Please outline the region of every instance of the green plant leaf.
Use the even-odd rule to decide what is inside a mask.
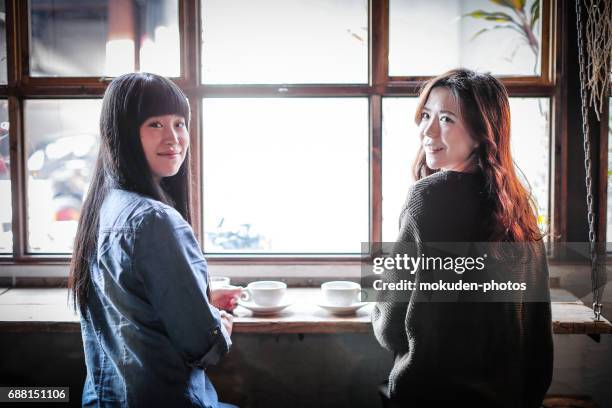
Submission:
[[[612,170],[608,170],[607,174],[608,176],[612,176]]]
[[[532,31],[536,23],[540,16],[540,0],[536,0],[532,5],[530,11],[531,16],[530,25]]]
[[[506,13],[500,12],[488,12],[481,10],[475,10],[475,11],[462,15],[465,17],[470,17],[478,19],[483,19],[488,21],[501,22],[512,22],[517,24],[511,16]]]
[[[488,31],[500,29],[510,29],[515,31],[522,35],[523,35],[523,33],[513,25],[497,25],[488,28],[484,28],[480,30],[476,33],[470,38],[470,41],[472,41],[482,34]]]
[[[478,19],[482,18],[487,15],[489,14],[489,13],[482,10],[476,10],[469,13],[463,15],[463,17],[472,17]]]
[[[471,37],[469,41],[472,41],[482,34],[488,31],[492,30],[492,28],[483,28],[477,32]]]
[[[501,6],[510,8],[514,10],[518,10],[515,7],[514,0],[490,0],[490,2],[498,5]]]

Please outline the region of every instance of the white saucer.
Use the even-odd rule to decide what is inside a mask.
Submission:
[[[289,303],[284,303],[280,305],[272,306],[263,306],[257,305],[252,302],[239,301],[238,304],[243,307],[250,310],[255,314],[260,315],[270,315],[278,313],[292,304]]]
[[[359,309],[367,304],[367,302],[359,302],[346,306],[339,306],[327,304],[321,302],[317,305],[333,314],[340,315],[344,315],[353,314]]]

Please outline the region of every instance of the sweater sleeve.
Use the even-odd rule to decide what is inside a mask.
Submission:
[[[372,314],[373,331],[377,340],[381,346],[395,353],[404,353],[408,351],[409,346],[405,324],[408,307],[408,303],[405,298],[401,299],[394,295],[393,291],[384,291],[378,301],[375,305]],[[416,243],[419,241],[417,224],[409,211],[404,210],[400,218],[400,232],[397,243]],[[383,276],[383,282],[399,282],[402,278],[400,271],[394,269],[386,272]],[[409,194],[405,204],[407,208],[410,204],[412,194]]]

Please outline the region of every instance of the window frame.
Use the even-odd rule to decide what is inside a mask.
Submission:
[[[178,1],[181,64],[179,77],[173,79],[187,95],[192,108],[191,133],[193,190],[191,200],[194,211],[193,228],[199,241],[203,243],[202,213],[202,128],[201,124],[202,98],[261,97],[367,97],[369,105],[369,238],[372,242],[382,241],[382,99],[387,96],[417,96],[422,83],[431,77],[389,77],[388,72],[389,32],[389,0],[368,0],[368,84],[236,85],[208,85],[200,83],[201,62],[201,8],[199,0]],[[8,98],[10,129],[9,133],[13,245],[13,253],[7,256],[0,256],[0,264],[49,265],[65,265],[71,260],[69,255],[32,254],[27,252],[27,177],[23,130],[23,100],[36,98],[80,99],[101,98],[110,79],[103,77],[30,77],[29,72],[29,1],[6,0],[6,15],[7,65],[8,84],[0,87],[0,99]],[[551,99],[550,126],[550,179],[549,212],[554,242],[566,236],[567,226],[567,85],[564,81],[567,64],[566,43],[569,37],[563,33],[569,5],[559,0],[542,0],[542,50],[541,77],[499,77],[512,97],[545,97]],[[360,255],[349,256],[321,255],[312,256],[280,255],[207,255],[210,264],[225,265],[356,265],[360,263]],[[599,194],[599,233],[605,234],[605,194]],[[605,177],[600,177],[599,191],[606,191]],[[598,169],[606,175],[606,163],[601,163]]]
[[[607,233],[608,231],[607,224],[608,188],[608,178],[612,176],[608,176],[608,148],[610,135],[609,120],[611,112],[610,106],[612,105],[612,91],[608,97],[608,103],[603,103],[603,109],[601,113],[601,117],[599,137],[599,144],[600,158],[598,171],[599,173],[599,184],[593,187],[598,193],[598,201],[595,208],[600,208],[596,217],[597,223],[595,227],[597,236],[601,242],[607,242]]]

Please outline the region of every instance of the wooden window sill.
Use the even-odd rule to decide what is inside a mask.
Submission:
[[[286,299],[292,304],[276,316],[253,316],[251,311],[238,306],[235,312],[234,333],[263,333],[280,334],[303,333],[371,333],[370,313],[374,304],[369,304],[357,311],[355,315],[345,317],[332,315],[318,306],[319,288],[289,288]],[[0,332],[78,332],[80,328],[78,317],[68,308],[67,297],[67,289],[57,288],[0,288]],[[592,310],[568,292],[561,289],[551,289],[553,330],[556,334],[587,334],[592,335],[612,333],[612,326],[608,320],[594,322]]]

